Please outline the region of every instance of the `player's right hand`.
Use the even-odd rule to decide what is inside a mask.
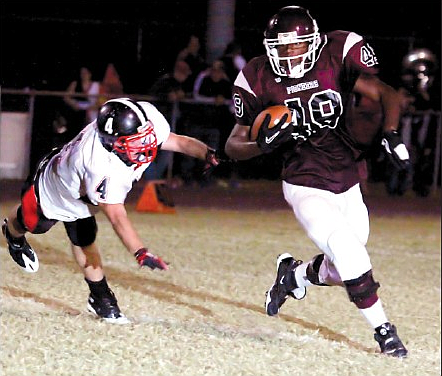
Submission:
[[[264,119],[259,129],[256,141],[258,146],[263,153],[269,153],[279,147],[284,143],[292,139],[293,123],[287,122],[288,116],[286,113],[281,118],[279,122],[269,129],[271,117],[268,113]]]
[[[163,261],[160,257],[156,256],[151,253],[145,248],[140,248],[134,255],[137,261],[141,268],[142,267],[147,266],[153,270],[157,268],[161,270],[168,270],[168,266],[166,262]]]
[[[208,147],[207,150],[205,158],[205,165],[203,171],[203,175],[210,175],[215,168],[219,165],[221,161],[219,155],[218,151],[212,148]]]

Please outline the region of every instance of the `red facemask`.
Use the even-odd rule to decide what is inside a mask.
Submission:
[[[152,162],[155,158],[157,153],[157,139],[153,128],[150,124],[144,132],[131,135],[118,137],[113,146],[114,150],[119,153],[123,154],[133,163],[139,165]]]

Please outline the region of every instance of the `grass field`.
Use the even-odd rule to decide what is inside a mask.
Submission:
[[[4,239],[0,240],[1,282],[1,375],[87,376],[164,375],[217,375],[238,376],[242,375],[365,376],[435,376],[441,374],[441,289],[441,243],[439,215],[371,215],[371,236],[368,245],[374,268],[374,277],[382,284],[379,293],[389,318],[398,328],[399,334],[409,350],[409,358],[401,360],[380,355],[371,329],[357,310],[349,301],[344,290],[337,287],[312,287],[303,301],[288,300],[278,317],[267,317],[264,312],[265,291],[273,283],[276,256],[285,250],[302,259],[310,259],[317,251],[296,222],[289,209],[252,208],[244,210],[178,205],[175,214],[146,214],[130,210],[130,216],[149,247],[171,264],[168,272],[140,270],[131,256],[125,251],[102,214],[97,215],[99,230],[98,243],[101,249],[109,283],[118,298],[120,307],[133,323],[123,326],[105,324],[86,312],[88,289],[71,255],[63,225],[57,224],[48,234],[27,236],[40,258],[40,270],[35,275],[22,272],[9,256]],[[13,203],[9,200],[1,204],[2,218]]]

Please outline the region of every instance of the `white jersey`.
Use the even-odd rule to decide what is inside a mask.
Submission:
[[[88,125],[70,142],[64,146],[62,150],[51,159],[40,175],[38,182],[40,205],[44,214],[47,218],[67,222],[74,221],[80,218],[87,218],[96,213],[98,203],[116,204],[124,203],[127,195],[131,189],[134,181],[138,181],[150,164],[128,166],[115,154],[106,150],[100,141],[95,121]],[[161,113],[151,104],[147,102],[140,102],[154,127],[158,146],[166,141],[170,133],[170,125]]]

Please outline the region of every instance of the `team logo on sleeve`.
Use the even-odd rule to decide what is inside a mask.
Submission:
[[[233,96],[233,102],[235,110],[235,115],[239,118],[241,118],[242,117],[244,113],[243,104],[242,100],[239,95],[235,93]]]
[[[361,59],[361,63],[367,66],[367,67],[371,67],[378,64],[378,61],[373,49],[372,48],[369,44],[364,44],[366,45],[361,46],[361,50],[360,55]]]

